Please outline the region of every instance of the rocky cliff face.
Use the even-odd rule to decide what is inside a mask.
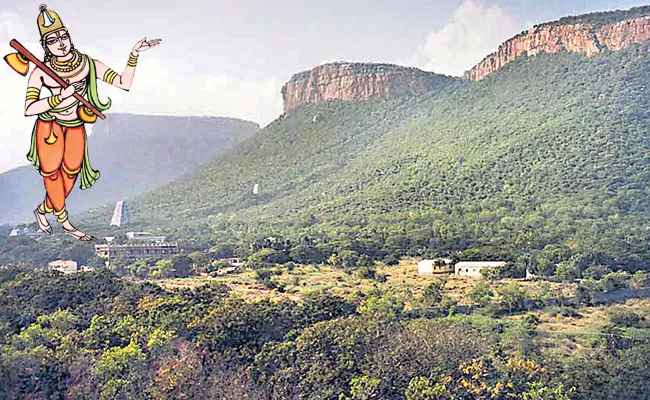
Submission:
[[[533,56],[542,52],[555,53],[563,50],[582,53],[587,56],[591,56],[605,49],[618,50],[626,47],[634,43],[640,43],[650,39],[650,15],[626,20],[600,26],[582,23],[566,25],[549,24],[535,27],[503,43],[496,52],[490,55],[469,71],[465,73],[465,78],[473,81],[479,81],[520,56],[526,55]]]
[[[332,63],[316,67],[311,70],[295,74],[282,88],[285,115],[290,113],[298,106],[302,104],[319,104],[329,100],[364,101],[374,97],[387,99],[409,94],[422,94],[438,90],[455,81],[454,78],[423,71],[418,69],[386,64],[348,63]]]

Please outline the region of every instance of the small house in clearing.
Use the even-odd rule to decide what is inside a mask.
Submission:
[[[74,273],[91,271],[95,268],[83,265],[79,267],[76,261],[68,260],[57,260],[48,263],[48,270],[54,270],[59,271],[65,274],[69,274]]]
[[[48,268],[51,270],[56,270],[64,273],[65,274],[78,272],[78,266],[77,262],[69,260],[57,260],[48,263]]]
[[[423,260],[418,263],[418,275],[428,275],[440,273],[454,273],[453,260],[444,258],[440,258],[432,260]]]
[[[494,268],[501,267],[507,265],[507,263],[503,261],[464,261],[456,264],[455,267],[455,275],[459,276],[480,277],[482,276],[481,271],[486,268]]]

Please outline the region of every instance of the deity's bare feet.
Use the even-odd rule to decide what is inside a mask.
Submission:
[[[53,230],[51,226],[49,224],[48,220],[47,220],[45,211],[43,208],[42,204],[37,207],[37,208],[34,212],[39,229],[44,232],[51,235],[53,234]]]
[[[65,234],[66,234],[75,238],[79,240],[86,241],[90,241],[95,238],[82,232],[77,229],[66,219],[62,224],[63,229]]]

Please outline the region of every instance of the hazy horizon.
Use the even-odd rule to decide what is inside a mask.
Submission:
[[[314,2],[261,4],[246,0],[233,5],[223,1],[199,1],[169,4],[147,1],[137,3],[118,0],[110,4],[73,1],[47,3],[49,8],[59,13],[77,48],[110,66],[121,73],[133,44],[144,37],[163,39],[163,43],[140,57],[132,90],[127,93],[103,83],[99,85],[100,99],[113,99],[112,112],[146,115],[209,116],[236,118],[255,122],[263,127],[282,113],[281,87],[293,74],[327,62],[338,61],[389,63],[415,67],[438,73],[459,76],[497,48],[501,42],[536,23],[589,12],[632,8],[645,2],[570,1],[535,2],[452,0],[433,3],[416,0],[398,2],[358,2],[351,4],[338,0],[326,4]],[[0,137],[3,143],[0,153],[0,173],[25,163],[34,117],[24,118],[23,111],[26,80],[5,65],[0,70],[0,85],[4,88],[0,113]],[[36,24],[39,3],[19,3],[2,0],[0,4],[0,41],[4,55],[14,51],[7,43],[14,37],[37,56],[42,57]]]

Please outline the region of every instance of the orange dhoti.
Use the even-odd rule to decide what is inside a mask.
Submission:
[[[44,121],[39,119],[36,124],[35,131],[35,141],[38,159],[40,166],[39,170],[44,179],[46,194],[44,202],[45,210],[49,212],[54,211],[54,215],[59,215],[65,211],[65,200],[72,190],[84,162],[86,135],[84,125],[73,127],[62,126],[54,120],[50,121]]]

